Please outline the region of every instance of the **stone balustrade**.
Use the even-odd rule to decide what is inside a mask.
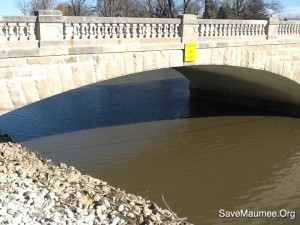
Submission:
[[[278,28],[278,35],[299,35],[300,33],[300,24],[299,22],[289,21],[279,21]]]
[[[198,22],[199,26],[197,32],[198,30],[199,37],[221,37],[238,36],[236,37],[245,36],[266,36],[267,34],[267,28],[268,22],[265,20],[211,20],[199,19]]]
[[[35,27],[36,17],[32,16],[20,16],[16,17],[12,16],[7,16],[3,17],[0,17],[0,41],[4,42],[7,41],[25,41],[36,40],[35,29]]]
[[[141,38],[166,38],[179,37],[178,28],[181,22],[181,19],[159,19],[147,18],[149,19],[141,18],[143,19],[135,18],[123,18],[79,17],[65,17],[63,25],[64,27],[64,39],[68,40],[73,39],[114,39],[118,38],[122,39]]]
[[[258,40],[292,39],[299,38],[300,32],[300,22],[290,21],[280,21],[274,17],[267,20],[247,20],[199,19],[194,15],[182,15],[175,19],[154,18],[88,17],[63,17],[61,12],[56,10],[42,10],[36,12],[34,16],[10,16],[0,17],[0,51],[2,51],[0,58],[15,57],[19,55],[19,52],[14,52],[14,49],[24,49],[27,51],[23,55],[37,56],[50,54],[55,54],[57,50],[60,52],[56,54],[78,54],[80,46],[93,46],[91,53],[108,51],[106,46],[121,44],[124,46],[118,48],[128,52],[133,48],[134,44],[151,44],[162,45],[175,44],[179,45],[184,43],[191,42],[211,43],[219,41],[223,42],[226,41],[234,44],[234,40],[241,41],[243,40],[256,42]],[[83,50],[87,53],[91,50]],[[112,47],[110,51],[115,51]],[[57,47],[62,48],[54,50]]]

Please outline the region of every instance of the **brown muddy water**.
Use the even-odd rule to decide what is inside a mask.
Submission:
[[[198,100],[189,98],[188,81],[173,70],[160,70],[160,71],[138,74],[99,83],[62,94],[28,106],[0,117],[0,127],[2,131],[10,134],[16,140],[38,151],[44,156],[51,158],[56,162],[63,162],[73,165],[84,173],[94,176],[132,193],[146,197],[166,208],[161,198],[162,194],[171,209],[182,217],[187,216],[190,222],[197,224],[300,224],[297,214],[300,210],[300,119],[281,116],[235,106]],[[292,212],[284,218],[220,218],[221,209],[232,212],[237,210],[262,211],[275,211],[284,216],[286,212]],[[297,213],[294,220],[293,212]]]

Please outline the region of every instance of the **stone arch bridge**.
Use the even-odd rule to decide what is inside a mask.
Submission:
[[[266,20],[210,20],[198,19],[193,15],[183,15],[175,19],[135,18],[68,17],[63,17],[60,11],[37,11],[35,16],[0,17],[0,115],[4,114],[20,107],[69,90],[100,81],[134,73],[165,68],[174,68],[179,71],[190,80],[191,95],[221,97],[230,101],[235,101],[237,95],[242,97],[245,104],[249,103],[248,99],[257,100],[256,105],[266,105],[276,103],[296,106],[300,105],[300,23],[289,21],[280,21],[274,18]],[[186,43],[196,43],[196,47],[190,51],[196,51],[196,57],[194,61],[186,61],[184,55],[189,51],[186,47]]]

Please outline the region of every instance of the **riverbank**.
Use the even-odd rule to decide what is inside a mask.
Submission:
[[[64,225],[73,224],[107,224],[111,225],[130,224],[189,224],[185,218],[179,218],[173,211],[161,209],[155,203],[138,196],[128,194],[117,188],[110,186],[105,182],[87,175],[83,175],[72,166],[68,166],[62,163],[56,165],[49,159],[44,158],[34,151],[30,150],[18,143],[7,142],[5,143],[0,143],[0,216],[0,224],[54,224]]]

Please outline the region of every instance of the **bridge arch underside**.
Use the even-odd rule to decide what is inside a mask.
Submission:
[[[226,102],[272,111],[284,113],[295,116],[300,116],[300,84],[287,78],[277,74],[262,70],[234,66],[220,65],[198,65],[196,66],[176,67],[175,69],[190,80],[190,89],[191,97],[195,97],[209,99]]]

